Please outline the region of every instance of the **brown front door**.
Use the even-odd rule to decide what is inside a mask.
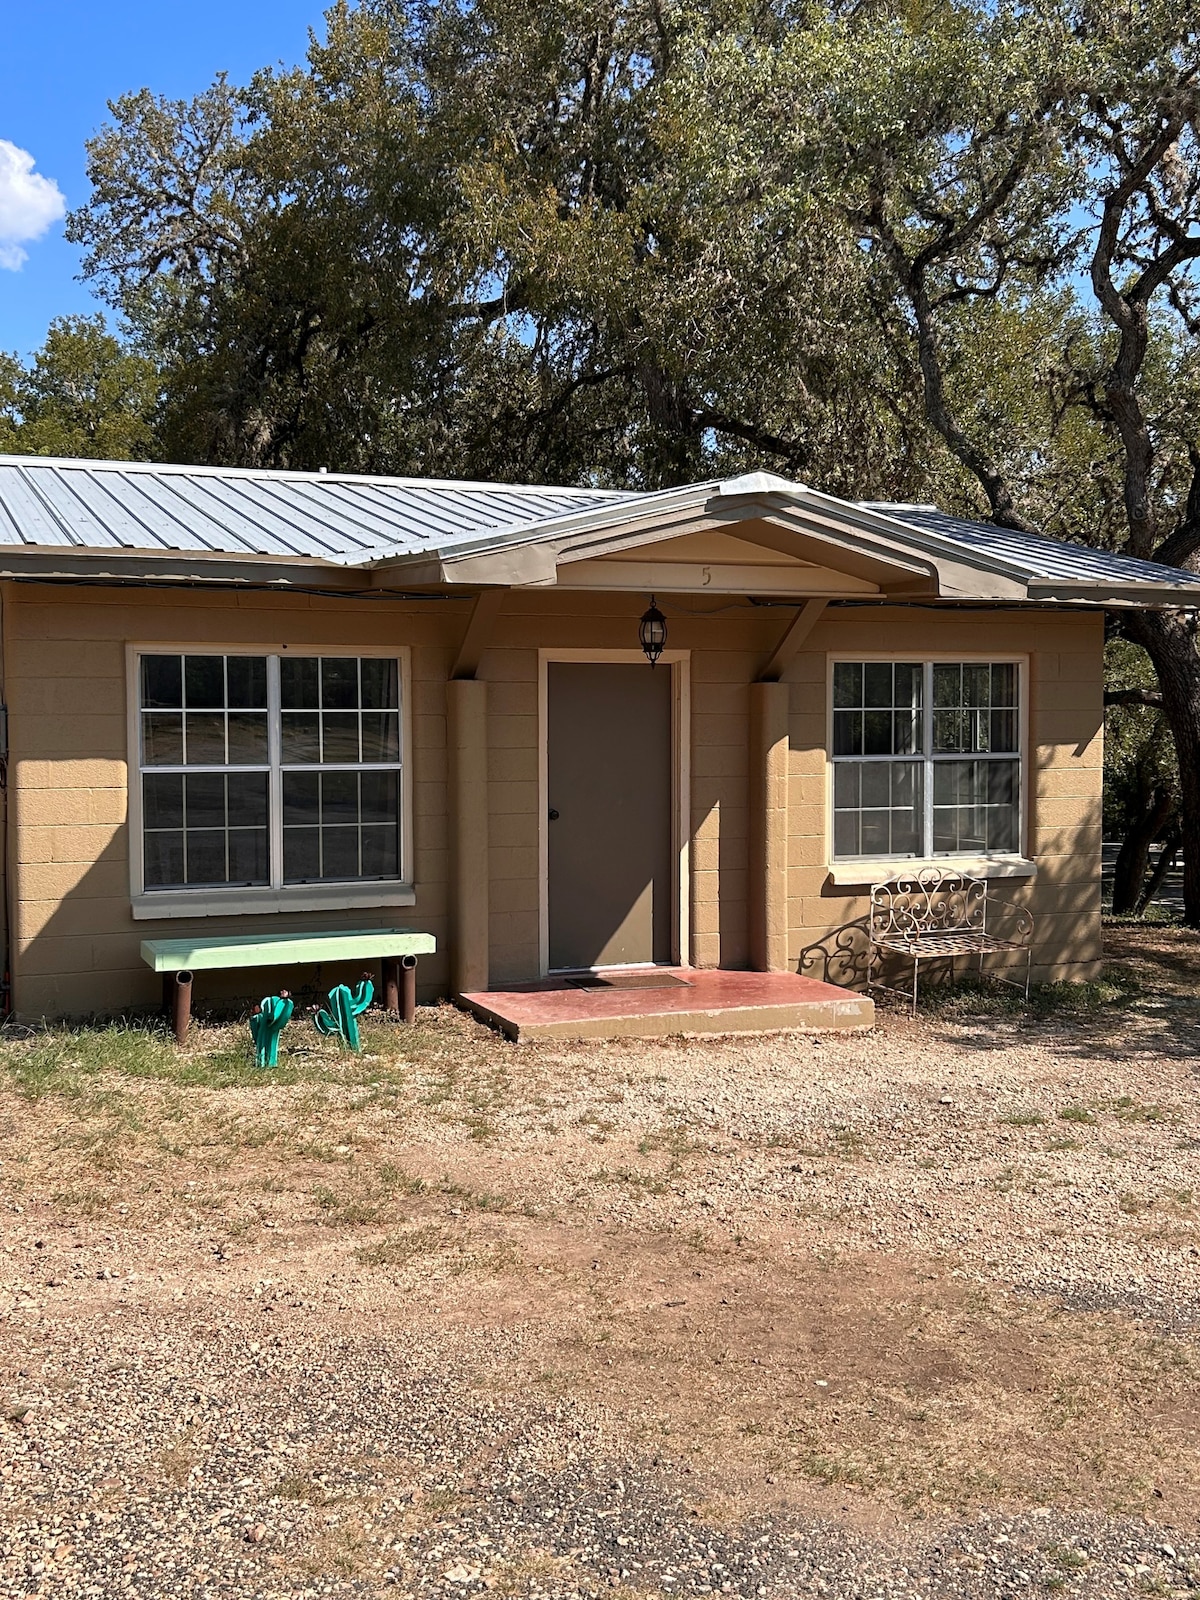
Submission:
[[[671,961],[675,876],[672,857],[672,680],[669,666],[552,663],[548,664],[548,865],[549,963],[552,970]]]

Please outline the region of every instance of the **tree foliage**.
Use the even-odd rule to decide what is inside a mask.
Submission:
[[[1200,84],[1196,30],[1178,0],[583,0],[341,0],[300,69],[262,72],[242,89],[222,81],[188,104],[129,94],[89,147],[93,198],[70,219],[91,272],[165,379],[159,448],[182,460],[659,486],[762,465],[854,497],[933,500],[1011,526],[1182,564],[1200,551]],[[1200,837],[1200,659],[1190,612],[1128,613],[1120,626],[1153,665],[1176,752],[1181,811],[1191,837]],[[1200,850],[1186,860],[1187,917],[1200,926]]]
[[[149,459],[154,453],[159,381],[154,364],[108,332],[102,317],[68,316],[52,321],[44,344],[26,366],[14,356],[0,354],[0,453],[109,459]]]

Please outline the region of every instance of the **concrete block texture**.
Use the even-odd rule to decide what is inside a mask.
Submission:
[[[526,591],[507,600],[475,680],[447,683],[471,602],[430,603],[180,591],[60,589],[23,584],[8,591],[6,660],[11,742],[10,894],[14,927],[14,997],[19,1014],[34,1016],[120,1010],[157,1000],[157,984],[139,963],[139,940],[191,931],[252,933],[262,928],[385,925],[361,910],[134,922],[129,902],[127,643],[210,643],[213,648],[410,648],[414,736],[407,756],[413,788],[417,905],[384,918],[436,932],[446,947],[422,967],[422,984],[474,989],[538,976],[541,892],[539,648],[634,649],[643,596]],[[1039,870],[1035,881],[997,887],[1027,901],[1039,920],[1036,968],[1059,975],[1087,973],[1099,959],[1099,835],[1102,747],[1102,620],[1098,613],[831,606],[776,685],[753,682],[781,632],[780,612],[734,603],[708,609],[696,595],[671,616],[671,644],[691,651],[689,891],[690,960],[700,966],[795,966],[798,950],[863,912],[863,892],[829,884],[828,682],[831,654],[887,655],[895,660],[1017,654],[1028,661],[1027,838]]]

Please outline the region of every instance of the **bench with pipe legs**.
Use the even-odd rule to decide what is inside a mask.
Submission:
[[[346,933],[285,934],[276,936],[208,937],[145,940],[141,945],[141,957],[153,970],[163,975],[164,1010],[172,1022],[176,1041],[183,1044],[190,1023],[193,974],[199,970],[223,970],[379,959],[382,964],[382,991],[385,1009],[412,1023],[415,1013],[417,956],[434,952],[437,944],[432,935],[396,929],[373,929]]]

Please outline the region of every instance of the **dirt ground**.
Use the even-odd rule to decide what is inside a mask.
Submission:
[[[876,1032],[513,1047],[448,1008],[424,1010],[414,1030],[373,1025],[362,1057],[343,1057],[306,1022],[292,1024],[275,1074],[253,1069],[245,1028],[199,1027],[183,1054],[152,1029],[36,1033],[0,1042],[0,1596],[274,1596],[787,1596],[1200,1595],[1200,1078],[1200,937],[1165,927],[1109,930],[1111,964],[1101,984],[1041,993],[1028,1009],[989,992],[948,995],[918,1020],[883,1011]]]

